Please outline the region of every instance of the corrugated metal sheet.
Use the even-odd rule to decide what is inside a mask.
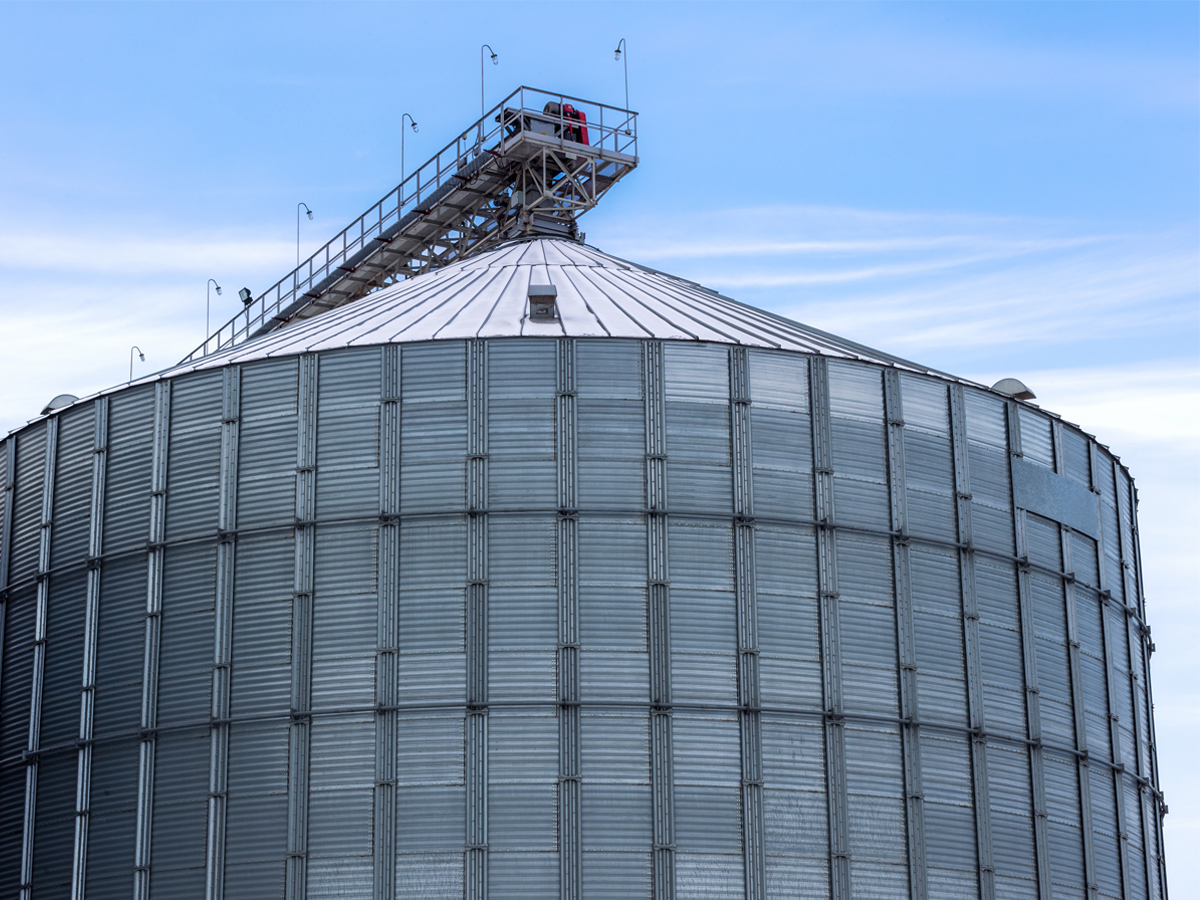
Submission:
[[[136,741],[96,745],[93,751],[89,824],[89,838],[86,850],[86,897],[125,898],[131,896],[133,883],[134,845],[136,834],[136,802],[138,771],[138,750]]]
[[[46,425],[42,424],[8,440],[15,441],[16,451],[15,469],[12,478],[14,494],[12,519],[8,558],[9,563],[8,584],[14,584],[31,578],[36,574],[41,523],[43,478],[45,473],[46,441]]]
[[[87,554],[88,546],[93,460],[94,407],[90,405],[75,409],[60,419],[52,515],[53,523],[50,548],[51,559],[68,559]]]
[[[1101,896],[1158,889],[1156,813],[1131,773],[1152,774],[1130,485],[1101,450],[1033,409],[1020,414],[1022,450],[1086,487],[1095,467],[1103,501],[1103,547],[1072,531],[1065,540],[1056,521],[1012,508],[1005,401],[968,387],[956,414],[966,425],[952,443],[947,381],[907,371],[898,379],[865,362],[831,362],[827,382],[805,356],[760,346],[730,355],[727,337],[662,346],[662,365],[635,340],[581,339],[567,351],[547,340],[492,342],[486,353],[453,341],[330,348],[303,383],[294,356],[246,363],[239,404],[223,411],[221,372],[178,378],[170,404],[165,543],[151,548],[149,596],[163,611],[147,620],[147,550],[150,473],[154,409],[145,387],[112,397],[99,579],[91,825],[86,848],[88,896],[129,896],[138,858],[150,897],[203,894],[206,870],[223,872],[225,897],[384,897],[561,897],[577,882],[585,897],[661,896],[848,897],[1037,897],[1037,799],[1044,793],[1051,893],[1080,894],[1092,870]],[[38,668],[41,756],[32,863],[39,893],[67,890],[71,859],[86,584],[92,407],[71,409],[58,427],[44,667]],[[37,424],[17,436],[17,485],[0,691],[0,860],[22,861],[25,779],[45,447]],[[666,308],[687,298],[646,273],[570,272],[559,297],[604,282],[610,315],[681,327]],[[149,856],[134,855],[145,640],[151,639],[158,730],[142,747]],[[1026,748],[1026,663],[1035,673],[1043,750]],[[522,274],[482,271],[480,292],[501,303]],[[229,650],[215,645],[217,600],[231,617]],[[212,716],[213,685],[228,683],[228,723]],[[978,677],[968,712],[968,658],[977,631]],[[208,840],[208,818],[223,809],[224,840]],[[1030,571],[1014,555],[1017,515]],[[221,490],[238,508],[218,516]],[[1017,580],[1029,587],[1023,620]]]
[[[4,761],[0,771],[0,886],[11,895],[18,894],[21,874],[22,842],[26,785],[26,768],[21,756],[27,745],[28,737],[37,598],[36,588],[11,590],[5,603],[5,623],[2,668],[0,672],[0,760]]]
[[[1027,458],[1053,469],[1055,465],[1055,458],[1050,419],[1037,411],[1025,406],[1018,407],[1020,424],[1022,453]]]

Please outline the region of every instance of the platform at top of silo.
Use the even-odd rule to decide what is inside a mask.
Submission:
[[[578,239],[577,216],[593,207],[612,186],[637,166],[637,114],[623,108],[521,86],[470,126],[303,263],[253,301],[184,359],[189,362],[343,305],[378,289],[462,259],[507,239],[538,234]]]

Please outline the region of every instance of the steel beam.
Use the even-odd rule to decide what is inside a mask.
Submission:
[[[37,579],[37,600],[31,683],[31,695],[26,758],[26,785],[21,872],[21,900],[31,900],[32,894],[34,839],[35,835],[37,791],[39,768],[40,733],[48,623],[48,608],[50,557],[54,488],[56,469],[59,416],[51,416],[44,423],[45,440]]]
[[[578,458],[576,344],[574,339],[563,338],[557,341],[556,405],[557,522],[559,776],[558,780],[560,891],[560,900],[583,900],[581,812],[579,578],[578,539]]]
[[[16,435],[10,435],[4,443],[4,451],[5,463],[3,489],[3,518],[0,522],[1,527],[0,534],[0,688],[2,688],[3,654],[6,616],[8,603],[9,571],[13,532],[13,517],[15,502],[16,474]]]
[[[883,371],[883,387],[886,424],[893,563],[902,748],[905,786],[909,882],[911,900],[925,900],[929,896],[925,842],[924,809],[921,770],[916,644],[914,627],[904,441],[903,404],[898,370],[889,367]]]
[[[464,860],[464,900],[486,900],[488,884],[488,657],[489,643],[488,620],[488,343],[482,339],[468,342],[467,379],[468,414],[467,505],[466,671],[467,711],[465,737],[466,845]]]
[[[1039,900],[1051,900],[1051,875],[1049,865],[1048,817],[1043,755],[1030,564],[1025,512],[1011,502],[1018,569],[1018,603],[1025,678],[1027,733],[1029,742],[1030,773],[1034,820],[1035,850],[1038,874]],[[1016,400],[1006,403],[1010,461],[1023,457],[1019,416]]]
[[[668,543],[665,396],[662,342],[646,340],[643,344],[643,376],[644,380],[647,502],[648,618],[651,735],[650,772],[652,798],[652,900],[675,900],[675,851],[671,663]]]
[[[733,518],[737,618],[738,696],[741,751],[742,810],[744,875],[746,900],[766,900],[766,878],[763,791],[763,764],[755,560],[755,541],[751,415],[752,400],[746,347],[730,347],[729,356],[731,424],[731,451],[734,507]]]
[[[148,551],[147,589],[139,755],[139,783],[136,828],[134,900],[149,900],[154,779],[155,764],[162,598],[162,584],[166,514],[167,467],[169,447],[171,380],[156,382],[153,432]]]
[[[1063,572],[1067,574],[1062,581],[1062,594],[1065,602],[1067,648],[1073,716],[1076,744],[1076,767],[1079,790],[1079,804],[1086,887],[1088,900],[1097,900],[1098,894],[1090,788],[1089,755],[1083,694],[1081,652],[1078,632],[1074,570],[1072,551],[1071,530],[1068,526],[1058,525]],[[1056,420],[1051,423],[1055,472],[1066,478],[1061,421]]]
[[[374,807],[375,825],[373,841],[374,871],[374,899],[395,900],[396,794],[398,755],[398,712],[395,708],[399,701],[397,670],[399,646],[400,490],[401,420],[401,346],[389,343],[381,348],[380,425],[379,433],[380,523],[378,530],[379,556],[377,575],[378,605],[375,683],[376,687],[375,774]]]
[[[89,518],[88,558],[96,562],[88,566],[80,703],[79,747],[77,761],[76,813],[71,890],[71,900],[84,900],[90,808],[96,665],[101,577],[100,563],[103,543],[103,523],[107,459],[109,397],[100,397],[94,403],[93,452],[92,479]]]
[[[850,900],[850,868],[849,823],[841,660],[835,510],[834,504],[830,401],[827,359],[813,355],[810,359],[810,406],[812,413],[819,607],[826,762],[826,787],[828,810],[831,900]]]
[[[224,900],[224,883],[228,780],[229,731],[236,548],[235,542],[240,422],[241,366],[232,365],[223,369],[222,392],[221,448],[219,479],[218,532],[214,610],[214,629],[210,717],[210,768],[206,856],[206,900]]]
[[[950,385],[948,389],[951,438],[953,451],[958,556],[961,591],[974,807],[980,900],[995,900],[995,873],[992,843],[991,810],[987,763],[987,739],[984,714],[982,668],[980,648],[978,600],[972,530],[971,488],[967,439],[964,395],[962,385]]]
[[[306,354],[299,358],[299,375],[295,504],[294,584],[293,592],[289,745],[287,854],[285,884],[285,900],[304,900],[307,890],[308,814],[311,743],[312,630],[315,544],[316,429],[317,425],[318,355]]]

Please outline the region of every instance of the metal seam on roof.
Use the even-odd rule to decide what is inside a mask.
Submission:
[[[600,269],[595,276],[608,287],[636,305],[641,307],[645,313],[651,314],[673,328],[682,330],[688,339],[696,340],[697,336],[676,323],[668,317],[668,311],[659,311],[652,308],[643,300],[633,294],[626,285],[619,284],[609,278],[606,270]],[[651,336],[672,339],[680,338],[675,334],[655,334]],[[636,318],[626,311],[627,315],[636,320]]]
[[[563,274],[568,285],[574,290],[585,307],[595,320],[597,325],[603,330],[605,335],[610,337],[613,336],[612,331],[604,322],[594,307],[575,282],[576,279],[585,277],[581,272],[574,272],[564,267]]]
[[[706,302],[708,298],[689,298],[676,286],[669,283],[653,288],[672,297],[685,308],[696,309]],[[729,328],[751,335],[751,330],[745,322],[740,323],[731,316],[720,315],[709,312],[709,315],[726,324]],[[776,348],[782,348],[782,344],[774,340],[767,340],[760,335],[756,339]],[[635,273],[635,277],[646,278],[645,274]],[[732,342],[737,343],[743,343],[735,338]],[[726,337],[733,337],[731,334]]]
[[[590,270],[575,267],[574,274],[567,268],[563,268],[563,274],[569,279],[577,279],[597,294],[596,299],[601,300],[616,310],[624,319],[643,332],[638,338],[654,338],[654,332],[644,323],[639,321],[628,313],[601,285],[596,283]],[[578,285],[574,285],[579,292],[582,299],[586,296],[584,290]],[[613,329],[605,327],[606,332],[611,336],[624,336],[614,333]],[[603,324],[603,319],[597,311],[597,320]],[[618,324],[613,322],[614,328]]]
[[[544,267],[546,281],[566,288],[559,300],[560,319],[545,335],[597,336],[586,323],[594,321],[605,336],[640,337],[758,346],[856,359],[928,372],[932,370],[739,302],[693,282],[562,239],[539,238],[506,245],[384,289],[353,303],[167,371],[173,373],[312,350],[400,342],[535,335],[542,332],[526,326],[522,272]]]

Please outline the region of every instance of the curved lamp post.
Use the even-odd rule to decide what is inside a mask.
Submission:
[[[403,186],[405,179],[405,141],[406,133],[404,127],[404,120],[407,118],[414,133],[419,132],[418,124],[409,113],[405,112],[402,116],[401,141],[402,141],[400,194],[398,198],[398,204],[400,212],[402,213],[403,201]]]
[[[218,295],[221,295],[222,289],[218,283],[213,279],[209,277],[206,287],[206,326],[205,339],[206,343],[211,334],[210,321],[210,306],[211,290],[214,286]]]
[[[303,202],[297,203],[296,256],[296,267],[298,270],[300,263],[300,235],[301,207],[306,212],[309,220],[313,219],[313,211]]]
[[[614,52],[614,61],[620,61],[624,60],[624,75],[625,97],[625,109],[629,110],[628,85],[627,52],[626,41],[623,37],[619,42]]]
[[[486,113],[484,85],[485,79],[484,75],[485,71],[485,51],[489,54],[493,65],[498,65],[498,56],[488,43],[481,46],[481,117],[479,127],[479,145],[482,146],[483,119]]]
[[[134,355],[135,351],[141,361],[145,362],[145,356],[138,346],[135,345],[131,347],[130,354],[130,367],[129,382],[132,382],[133,375]]]

